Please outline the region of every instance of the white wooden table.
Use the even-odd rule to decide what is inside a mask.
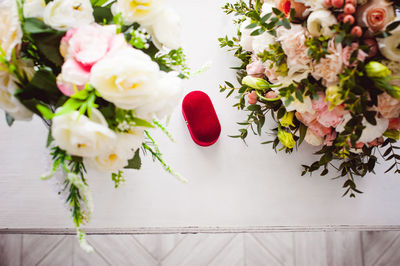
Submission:
[[[127,183],[121,189],[115,189],[109,175],[89,171],[89,183],[93,193],[95,210],[92,221],[86,228],[89,233],[205,232],[289,230],[369,229],[400,229],[400,177],[393,174],[382,174],[388,165],[384,163],[376,169],[378,174],[368,176],[358,182],[361,190],[366,192],[355,199],[341,198],[343,180],[329,180],[335,176],[321,177],[301,177],[301,163],[313,163],[312,148],[306,147],[300,152],[291,155],[277,154],[270,147],[258,144],[268,138],[248,137],[248,148],[239,140],[226,137],[237,132],[236,122],[243,119],[245,115],[231,107],[233,100],[225,101],[225,95],[219,93],[218,85],[225,80],[234,80],[234,72],[228,69],[236,63],[232,55],[218,48],[217,38],[234,31],[229,18],[223,14],[220,8],[225,1],[219,0],[196,0],[186,1],[174,0],[170,3],[179,11],[183,21],[185,46],[193,69],[199,68],[208,61],[212,63],[209,71],[192,79],[185,84],[187,90],[204,90],[212,98],[222,126],[221,138],[214,146],[207,148],[199,147],[192,142],[179,107],[170,121],[170,129],[178,141],[174,144],[161,134],[155,134],[167,161],[190,181],[187,185],[182,184],[164,172],[158,164],[153,164],[149,158],[145,159],[142,171],[126,171]],[[40,181],[39,177],[47,168],[45,143],[46,133],[44,125],[36,119],[30,123],[18,122],[11,128],[7,127],[5,121],[0,118],[0,232],[61,233],[73,233],[73,225],[68,213],[49,182]]]

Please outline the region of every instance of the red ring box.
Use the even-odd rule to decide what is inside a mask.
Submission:
[[[183,101],[182,106],[182,112],[192,138],[195,143],[201,146],[209,146],[215,143],[218,139],[220,135],[221,131],[221,126],[210,97],[205,93],[201,91],[193,91],[186,95]]]

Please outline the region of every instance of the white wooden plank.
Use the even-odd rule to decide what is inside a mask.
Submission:
[[[392,249],[396,250],[396,246],[395,244],[400,235],[400,232],[381,232],[363,232],[361,236],[362,236],[362,241],[364,258],[365,266],[375,266],[386,253],[387,252]],[[392,255],[392,252],[388,253]]]
[[[17,266],[21,265],[21,256],[22,236],[20,235],[12,235],[0,234],[0,265],[3,266]]]
[[[107,257],[104,257],[98,252],[96,247],[94,245],[94,252],[92,253],[88,253],[81,249],[79,245],[75,236],[70,236],[71,240],[72,241],[73,241],[72,247],[73,265],[80,266],[93,266],[91,265],[100,266],[109,266],[113,265],[107,260]],[[87,238],[90,243],[91,241],[92,236],[88,236]],[[109,249],[112,253],[113,248],[111,245]]]
[[[36,235],[22,235],[22,265],[27,266],[32,266],[36,265],[43,260],[67,237],[65,236],[58,236]],[[71,254],[72,250],[70,248],[67,252]]]
[[[296,233],[294,239],[295,237],[295,265],[299,266],[320,265],[318,266],[328,265],[327,260],[327,247],[326,234],[322,232],[318,233],[319,232],[313,232],[311,233]]]
[[[212,258],[209,264],[207,265],[212,266],[219,266],[224,265],[237,266],[246,265],[245,262],[245,252],[246,254],[244,243],[244,234],[237,234],[228,244],[228,245],[219,252],[216,257]]]
[[[160,261],[164,259],[178,244],[186,235],[180,234],[144,234],[142,235],[133,235],[134,238],[142,245],[144,249],[152,255],[155,260]]]
[[[45,255],[37,264],[37,266],[44,266],[65,265],[73,265],[73,258],[72,254],[73,250],[72,251],[74,242],[72,238],[70,237],[65,237],[60,241],[52,248],[50,252]]]
[[[294,237],[293,233],[259,233],[257,234],[251,234],[257,241],[260,245],[277,259],[281,265],[294,265]]]
[[[396,266],[400,265],[400,236],[398,236],[394,242],[392,244],[382,255],[378,260],[375,265],[380,266]]]
[[[327,255],[328,265],[333,266],[357,266],[363,264],[363,257],[362,252],[361,237],[360,232],[326,232],[327,246]]]

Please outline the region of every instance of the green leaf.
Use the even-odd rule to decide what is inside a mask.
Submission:
[[[97,7],[102,6],[110,0],[91,0],[91,2],[92,6]]]
[[[300,123],[299,132],[300,130],[300,136],[298,141],[298,145],[301,145],[305,138],[307,130],[307,127],[302,123]]]
[[[42,68],[35,72],[35,74],[30,83],[30,85],[34,86],[43,90],[47,91],[51,93],[55,92],[58,93],[59,91],[56,81],[56,77],[50,69],[46,69]]]
[[[24,29],[25,32],[29,34],[48,33],[53,33],[56,31],[47,25],[42,21],[36,18],[25,18]]]
[[[272,13],[268,13],[262,17],[260,21],[262,24],[266,23],[266,22],[272,15]]]
[[[41,104],[37,104],[36,106],[37,110],[41,113],[44,118],[48,120],[51,120],[54,116],[53,112],[46,106]]]
[[[129,169],[134,169],[139,170],[141,167],[141,160],[139,152],[140,152],[140,149],[137,149],[134,156],[131,160],[128,161],[128,165],[124,168]]]
[[[5,111],[5,115],[6,121],[9,127],[11,127],[13,124],[15,120],[11,115],[6,112]]]
[[[76,110],[81,107],[84,102],[82,101],[71,98],[62,106],[62,108],[58,111],[57,111],[55,115],[57,116],[67,114],[71,112]]]
[[[392,31],[397,28],[400,24],[400,21],[395,21],[391,23],[386,27],[386,31]]]
[[[93,9],[93,15],[95,19],[96,22],[100,24],[104,22],[108,23],[113,21],[113,15],[110,8],[106,7],[96,6]],[[102,0],[101,2],[107,2],[107,0]],[[97,1],[99,2],[101,1]]]
[[[52,131],[50,126],[48,133],[48,135],[46,143],[46,148],[50,147],[51,143],[55,140],[54,139],[52,136]]]
[[[253,36],[257,36],[263,34],[265,31],[265,29],[261,28],[259,29],[258,29],[254,31],[249,35]]]
[[[256,22],[254,23],[252,23],[247,26],[246,25],[246,29],[250,29],[254,28],[258,26],[258,23]]]
[[[249,105],[247,108],[247,110],[252,111],[260,111],[261,110],[261,106],[259,105]]]
[[[135,117],[134,116],[133,121],[135,124],[135,126],[140,127],[154,128],[154,126],[149,122],[145,120]]]

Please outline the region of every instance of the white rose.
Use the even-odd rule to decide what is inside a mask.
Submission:
[[[30,111],[23,105],[20,102],[14,95],[18,88],[16,84],[14,83],[13,78],[8,72],[3,72],[3,70],[0,74],[0,108],[4,110],[11,116],[16,120],[30,120],[34,114]]]
[[[17,45],[21,44],[22,33],[16,1],[12,0],[8,1],[0,1],[0,46],[4,51],[8,60],[10,60],[12,55],[13,50]]]
[[[380,51],[387,59],[395,61],[400,62],[400,27],[397,27],[396,29],[390,32],[391,36],[381,39],[377,39]]]
[[[93,13],[93,9],[90,0],[54,0],[47,5],[44,12],[44,22],[53,28],[59,30],[64,31],[76,27],[93,23],[94,21]]]
[[[121,109],[134,110],[147,105],[152,104],[153,98],[157,92],[157,84],[160,73],[158,65],[152,61],[150,57],[141,51],[130,47],[116,52],[110,56],[103,59],[93,66],[91,71],[90,84],[94,86],[103,98],[113,103]]]
[[[86,157],[93,157],[103,155],[109,153],[115,146],[117,137],[115,133],[107,127],[107,123],[101,113],[96,109],[92,109],[92,119],[80,114],[77,110],[64,115],[57,116],[53,118],[52,135],[55,141],[56,145],[65,150],[71,155]]]
[[[181,45],[181,23],[180,18],[176,12],[171,8],[167,8],[162,11],[156,18],[153,25],[151,30],[153,38],[156,43],[160,43],[167,48],[172,49],[178,49]]]
[[[318,136],[313,133],[312,130],[308,129],[307,130],[304,140],[309,144],[313,146],[319,146],[323,144],[324,142],[324,138]]]
[[[296,2],[302,3],[307,7],[309,7],[308,10],[305,11],[306,14],[311,11],[321,9],[325,7],[324,0],[296,0]]]
[[[151,98],[149,103],[141,106],[135,110],[136,114],[140,117],[146,118],[150,119],[151,117],[156,116],[161,119],[171,114],[178,104],[182,96],[183,91],[181,85],[181,79],[177,75],[177,73],[173,72],[168,73],[162,72],[160,74],[161,76],[156,85],[153,97]]]
[[[332,31],[329,27],[338,23],[338,22],[336,18],[331,12],[327,10],[321,9],[322,10],[317,10],[311,13],[307,21],[307,28],[311,35],[317,37],[322,36],[320,35],[325,36],[332,37],[334,33]]]
[[[131,24],[135,22],[139,23],[143,26],[148,26],[153,25],[157,17],[165,7],[164,4],[164,0],[118,0],[112,7],[112,13],[115,15],[121,13],[125,24]]]
[[[23,11],[24,17],[28,18],[30,17],[43,19],[44,12],[46,5],[45,1],[43,0],[25,0],[23,7]]]
[[[123,168],[128,165],[128,161],[133,158],[135,152],[142,144],[144,140],[144,130],[138,129],[133,132],[129,134],[122,133],[118,133],[115,147],[109,152],[96,157],[88,159],[90,163],[95,166],[98,170],[106,172],[110,172],[117,171]]]
[[[264,32],[263,34],[253,37],[252,45],[252,49],[254,52],[257,55],[264,52],[265,50],[269,50],[270,48],[269,46],[272,44],[276,43],[276,38],[267,32]]]

